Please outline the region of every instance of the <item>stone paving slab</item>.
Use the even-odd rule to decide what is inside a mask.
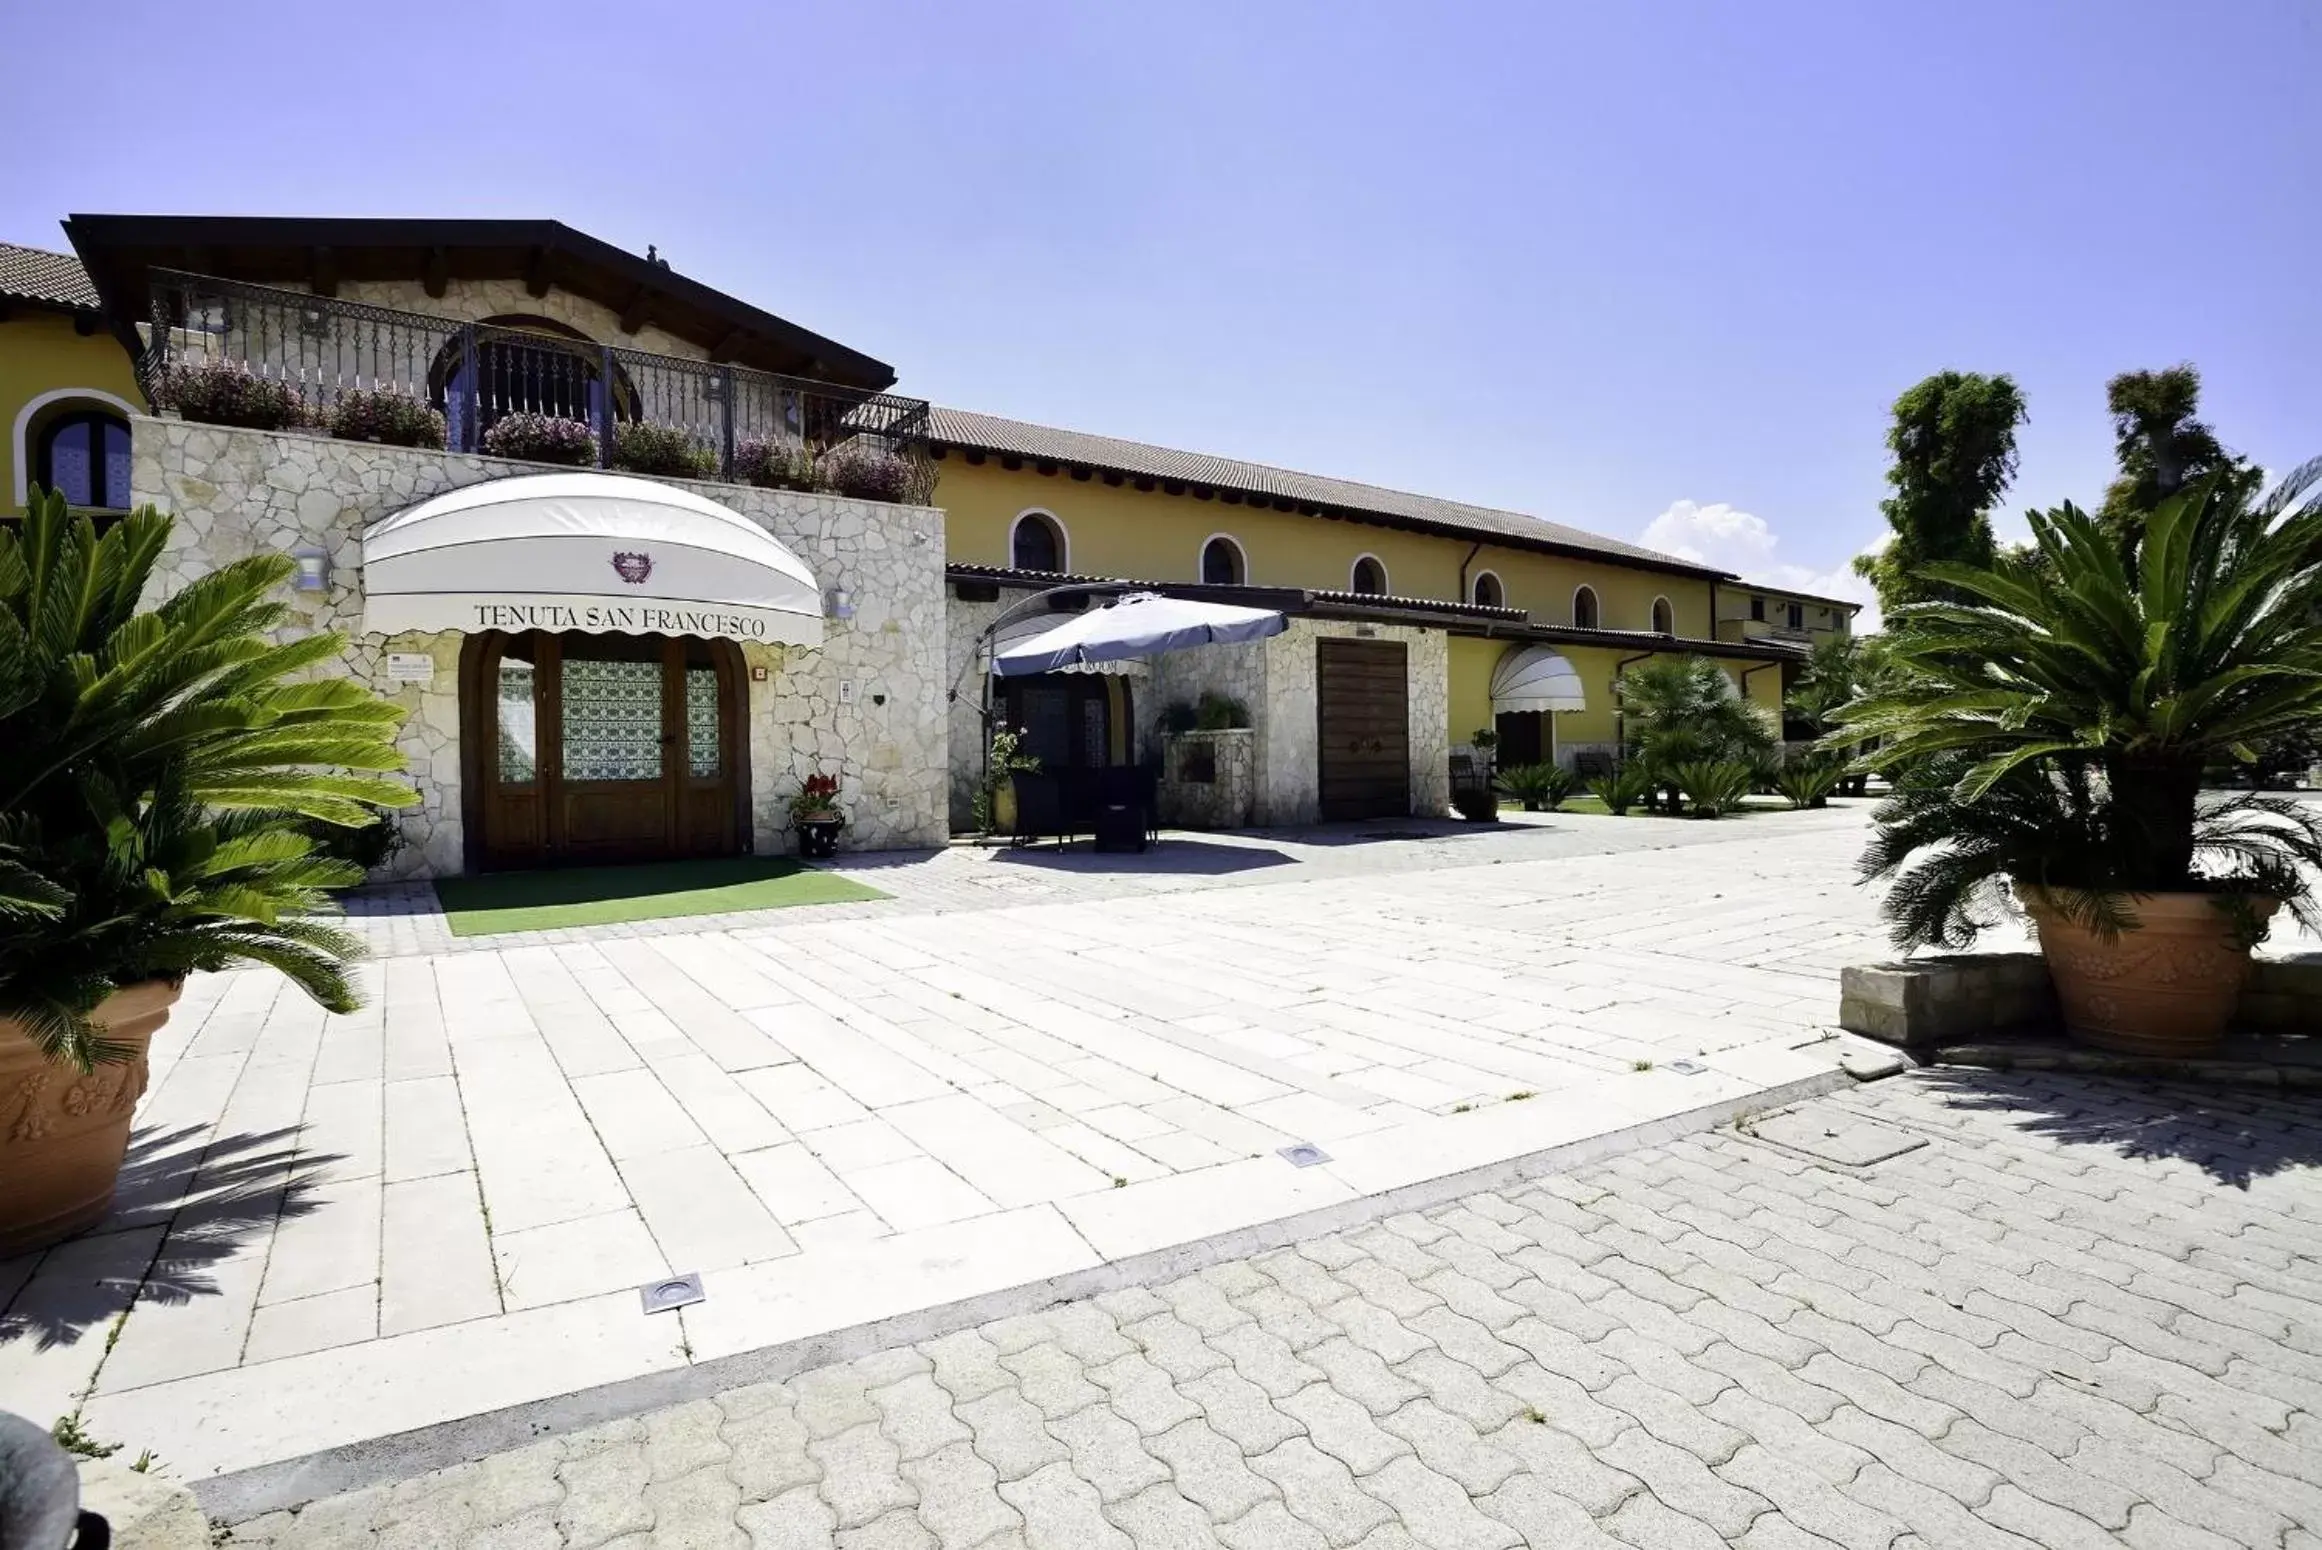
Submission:
[[[364,1010],[333,1018],[259,972],[197,978],[155,1046],[153,1080],[113,1231],[0,1273],[0,1391],[26,1412],[86,1415],[204,1475],[606,1384],[653,1379],[754,1350],[1207,1241],[1830,1074],[1829,974],[1791,957],[1870,930],[1865,899],[1782,887],[1801,865],[1838,866],[1855,835],[1823,814],[1771,814],[1674,847],[1607,821],[1635,850],[1527,860],[1524,836],[1308,845],[1327,862],[1267,884],[848,918],[769,911],[739,927],[390,957],[366,965]],[[642,1319],[637,1287],[688,1270],[704,1274],[711,1299],[675,1321]],[[1331,1159],[1301,1170],[1279,1152],[1304,1141]]]
[[[1803,1125],[1896,1127],[1927,1144],[1865,1168],[1813,1163],[1750,1136],[1748,1123],[1141,1285],[1133,1285],[317,1500],[255,1515],[214,1487],[228,1546],[313,1547],[958,1547],[1600,1547],[2313,1546],[2322,1528],[2322,1136],[2311,1109],[2273,1097],[1983,1072],[1926,1071],[1800,1105]]]

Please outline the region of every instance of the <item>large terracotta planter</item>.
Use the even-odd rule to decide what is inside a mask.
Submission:
[[[2128,903],[2140,925],[2107,941],[2065,919],[2039,888],[2018,889],[2035,925],[2069,1032],[2086,1044],[2127,1053],[2171,1057],[2196,1057],[2215,1052],[2231,1020],[2250,964],[2250,949],[2236,938],[2234,919],[2212,894],[2176,893],[2135,896]],[[2277,900],[2252,897],[2248,903],[2260,921],[2280,907]]]
[[[92,1017],[113,1040],[135,1051],[127,1061],[101,1065],[88,1073],[44,1059],[15,1019],[0,1019],[0,1259],[50,1244],[96,1224],[108,1211],[126,1152],[134,1107],[147,1086],[147,1046],[181,993],[177,983],[153,981],[120,990],[101,1003]]]

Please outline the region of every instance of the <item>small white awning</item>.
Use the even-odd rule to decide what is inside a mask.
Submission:
[[[1053,629],[1059,624],[1078,616],[1042,613],[1013,620],[999,628],[988,643],[987,650],[994,661],[1003,654]],[[1149,664],[1145,658],[1123,658],[1098,662],[1072,662],[1050,670],[1061,672],[1136,677],[1148,676]]]
[[[819,647],[824,639],[820,589],[809,567],[750,519],[693,491],[633,476],[590,470],[494,479],[435,496],[373,523],[363,534],[364,633],[504,629],[687,635]]]
[[[1547,646],[1511,646],[1495,668],[1490,688],[1494,714],[1585,710],[1585,697],[1580,677],[1568,660]]]

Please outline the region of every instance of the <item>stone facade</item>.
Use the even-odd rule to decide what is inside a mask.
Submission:
[[[1163,763],[1156,800],[1164,824],[1199,829],[1239,828],[1251,824],[1255,812],[1256,782],[1255,732],[1247,728],[1162,734]]]
[[[810,567],[826,594],[843,588],[855,609],[851,620],[828,619],[821,649],[747,646],[753,844],[760,854],[789,848],[786,803],[806,774],[839,775],[850,849],[940,845],[946,836],[944,784],[949,741],[943,710],[943,516],[940,510],[711,483],[690,486],[758,523]],[[156,573],[157,597],[240,555],[318,547],[330,557],[327,590],[286,595],[300,632],[334,628],[349,635],[345,670],[402,704],[410,715],[400,736],[422,803],[399,815],[407,845],[391,866],[396,876],[448,875],[463,866],[457,671],[461,635],[361,636],[361,535],[365,525],[446,489],[542,470],[540,464],[141,417],[133,423],[134,498],[176,513],[178,519]],[[388,652],[427,653],[436,663],[432,684],[388,684],[383,663]]]
[[[697,344],[648,323],[632,335],[621,332],[618,313],[602,304],[552,285],[542,296],[532,296],[520,278],[452,279],[441,296],[430,296],[419,280],[341,280],[335,293],[338,299],[421,314],[470,321],[517,316],[545,318],[570,328],[601,344],[678,358],[707,360],[709,352]]]
[[[946,607],[945,691],[958,690],[945,708],[951,757],[947,791],[948,820],[951,830],[965,832],[973,827],[975,792],[983,770],[984,735],[982,721],[985,685],[970,659],[977,655],[983,632],[1004,609],[1028,594],[1002,591],[997,601],[974,602],[948,596]]]
[[[1436,629],[1297,617],[1281,635],[1244,645],[1206,647],[1154,659],[1152,688],[1139,701],[1140,745],[1151,748],[1161,709],[1174,701],[1194,702],[1206,691],[1240,699],[1251,711],[1255,737],[1256,823],[1267,827],[1316,823],[1320,816],[1316,640],[1327,637],[1392,639],[1406,644],[1408,671],[1408,727],[1412,813],[1440,817],[1449,811],[1448,635]]]

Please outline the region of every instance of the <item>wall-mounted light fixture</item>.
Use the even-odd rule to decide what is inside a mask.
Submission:
[[[313,593],[328,591],[331,565],[328,551],[318,546],[305,546],[292,551],[295,567],[293,579],[294,590]]]
[[[855,607],[850,594],[845,588],[832,588],[826,595],[826,611],[829,618],[843,621],[852,619],[855,614]]]

